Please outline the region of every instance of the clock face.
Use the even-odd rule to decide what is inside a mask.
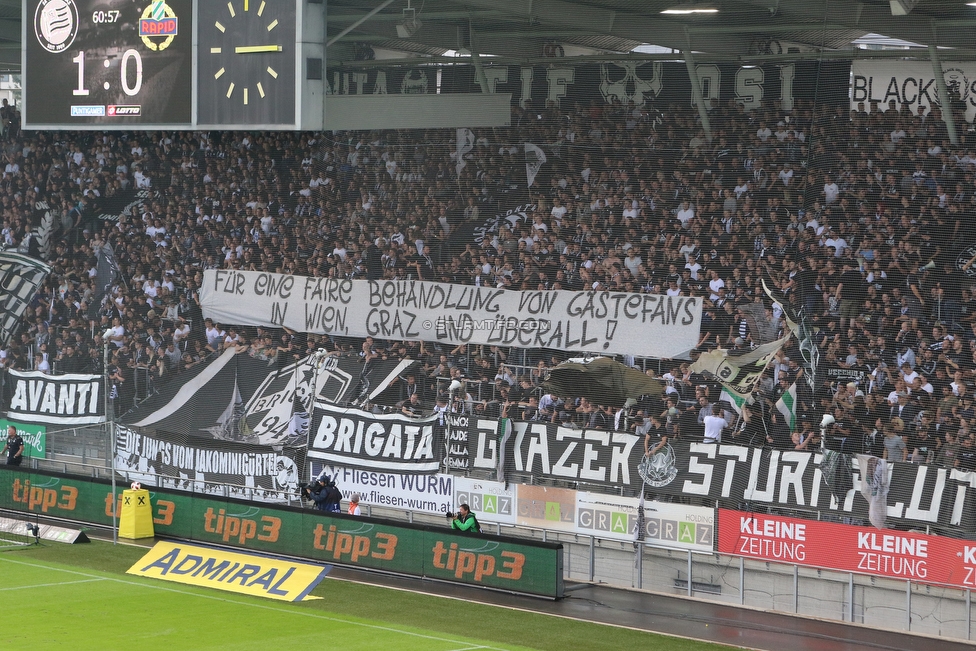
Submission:
[[[197,123],[203,125],[241,126],[260,125],[295,125],[296,14],[296,0],[209,0],[198,4],[198,106]]]

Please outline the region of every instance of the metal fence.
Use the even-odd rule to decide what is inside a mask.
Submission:
[[[732,555],[678,551],[597,537],[522,526],[486,524],[485,532],[558,543],[564,545],[564,575],[567,580],[597,583],[774,611],[971,641],[973,610],[971,591],[854,573],[823,570],[785,563],[765,562]],[[82,476],[111,479],[109,427],[105,424],[47,432],[47,459],[30,459],[31,468]],[[444,527],[443,516],[363,504],[365,515]],[[250,487],[192,481],[182,486],[188,491],[245,499],[249,498]],[[281,494],[279,502],[294,505],[302,503],[296,495]]]

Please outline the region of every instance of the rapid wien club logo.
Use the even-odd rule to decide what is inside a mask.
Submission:
[[[35,35],[40,45],[50,53],[59,53],[65,51],[74,41],[78,31],[79,23],[78,10],[73,0],[40,0],[35,11],[34,24]]]
[[[156,0],[145,8],[139,20],[139,34],[144,45],[152,51],[161,51],[170,46],[178,33],[178,18],[172,8],[165,2],[161,0]]]

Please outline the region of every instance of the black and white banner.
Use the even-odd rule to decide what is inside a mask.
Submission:
[[[624,61],[574,65],[554,59],[548,66],[506,66],[485,64],[484,73],[492,93],[511,93],[513,103],[541,108],[552,102],[558,105],[564,100],[570,104],[581,102],[585,107],[594,99],[601,98],[608,103],[619,100],[625,107],[631,100],[638,106],[655,103],[663,107],[675,103],[686,105],[693,103],[691,87],[686,65],[681,62]],[[731,64],[700,64],[696,66],[704,101],[710,103],[714,99],[724,105],[733,100],[751,110],[760,107],[765,102],[776,101],[786,111],[792,110],[795,99],[819,99],[825,102],[844,101],[849,84],[850,62],[791,62],[748,67]],[[329,94],[384,94],[481,93],[472,65],[452,65],[439,67],[349,69],[329,68],[326,78]]]
[[[276,448],[221,441],[212,439],[157,432],[152,435],[142,434],[120,425],[116,433],[116,470],[129,481],[138,481],[144,485],[200,492],[230,490],[229,496],[262,501],[286,501],[297,499],[299,486],[299,473],[304,465],[304,450],[300,448]]]
[[[121,217],[130,217],[134,214],[148,201],[156,197],[158,193],[152,190],[132,188],[121,192],[111,197],[101,198],[93,208],[98,219],[105,221],[119,221]]]
[[[288,328],[309,333],[460,344],[501,345],[670,358],[686,353],[698,343],[702,306],[699,298],[602,291],[519,291],[421,281],[384,281],[342,280],[248,271],[206,270],[200,296],[204,316],[222,323]]]
[[[10,252],[1,252],[0,257],[0,347],[6,348],[19,327],[21,317],[50,270],[49,266],[39,260],[28,256]]]
[[[342,408],[318,402],[314,410],[308,445],[309,460],[319,460],[329,465],[404,473],[437,473],[446,455],[445,428],[440,425],[438,415],[421,418],[410,418],[400,415],[379,415],[357,409]]]
[[[26,372],[7,370],[3,394],[3,408],[9,419],[27,423],[49,423],[61,425],[79,425],[105,422],[103,377],[95,375],[73,374],[54,376],[34,371]]]
[[[311,355],[279,368],[272,363],[228,349],[219,357],[180,376],[179,381],[170,382],[125,417],[126,424],[139,430],[159,430],[194,436],[204,436],[234,442],[267,445],[305,445],[308,434],[308,413],[313,399],[339,404],[365,400],[376,401],[397,391],[398,377],[414,365],[412,360],[374,360],[366,364],[356,355],[330,356],[321,358]]]
[[[774,450],[726,444],[719,445],[678,441],[666,445],[659,453],[643,464],[634,479],[636,489],[644,479],[649,493],[704,498],[730,504],[741,504],[833,513],[868,520],[871,507],[860,491],[861,480],[856,458],[850,467],[838,471],[850,471],[849,488],[835,497],[824,478],[823,455],[815,452]],[[888,523],[912,526],[939,526],[958,527],[969,533],[976,531],[976,473],[909,463],[889,463],[890,475],[887,502]],[[635,450],[635,456],[641,457],[641,450]]]
[[[864,109],[870,111],[872,103],[877,103],[880,110],[887,110],[890,101],[894,101],[897,110],[907,105],[914,115],[920,105],[927,107],[927,111],[944,104],[940,97],[932,66],[929,62],[913,61],[865,61],[854,61],[852,68],[850,101],[852,109],[858,109],[860,104],[864,104]],[[971,122],[976,116],[976,62],[944,62],[942,64],[945,85],[950,94],[957,94],[966,106],[966,119]]]
[[[704,498],[730,505],[742,504],[836,514],[868,520],[870,505],[863,496],[856,456],[847,468],[835,469],[832,475],[824,465],[824,455],[818,452],[776,450],[728,444],[706,444],[680,440],[669,443],[659,453],[645,460],[640,437],[630,433],[585,429],[570,429],[553,424],[513,421],[502,435],[502,428],[485,419],[468,419],[466,437],[468,469],[497,470],[509,480],[524,481],[524,475],[532,475],[532,483],[555,481],[638,491],[645,489],[648,494]],[[945,526],[976,534],[976,472],[961,472],[953,469],[906,463],[889,463],[887,511],[888,523],[912,526]],[[846,481],[832,484],[846,486],[841,494],[834,496],[824,474],[835,477],[837,472],[850,473]],[[452,430],[463,428],[463,422],[452,423]]]

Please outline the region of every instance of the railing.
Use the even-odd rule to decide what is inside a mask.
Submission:
[[[598,583],[781,612],[968,640],[972,639],[972,591],[858,573],[813,568],[794,564],[762,561],[734,555],[673,550],[649,544],[638,544],[588,535],[562,532],[533,527],[487,523],[482,528],[488,533],[564,544],[564,575],[567,580]],[[101,425],[48,432],[48,459],[29,459],[33,469],[105,479],[111,478],[107,433]],[[160,477],[164,487],[240,499],[255,499],[256,489],[246,486],[214,483],[174,477]],[[364,515],[444,527],[444,516],[362,503]],[[297,494],[258,489],[264,500],[298,507],[303,502]]]

